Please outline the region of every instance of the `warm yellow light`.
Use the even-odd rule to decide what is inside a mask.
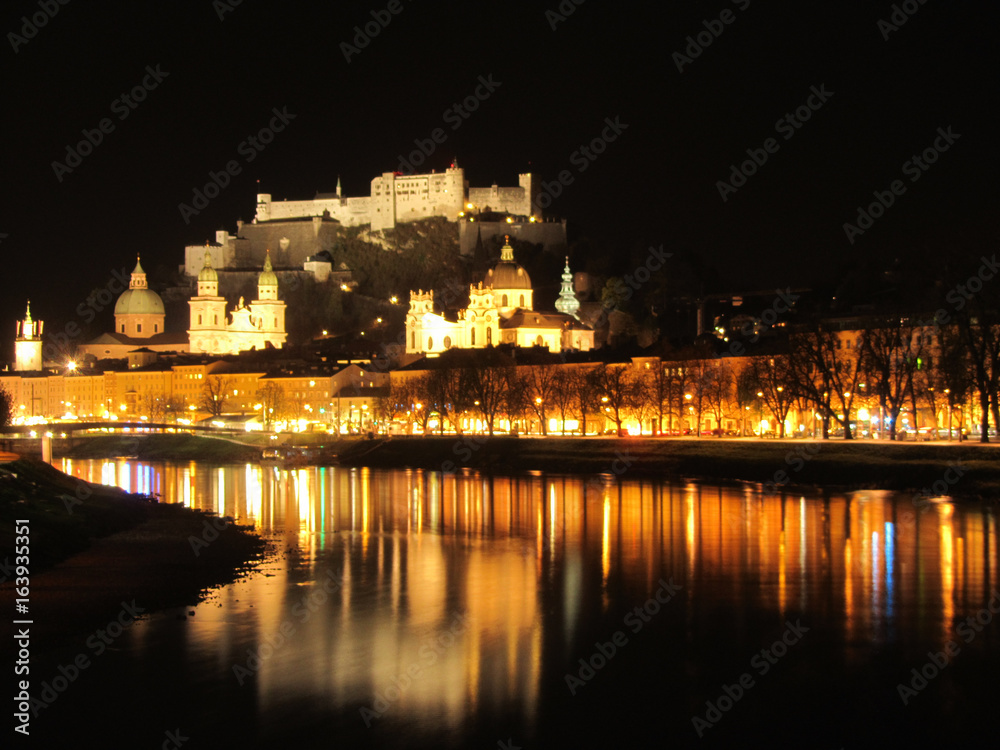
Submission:
[[[393,304],[397,304],[398,302],[398,297],[394,295],[390,298],[390,302]]]
[[[470,203],[466,203],[466,208],[470,210],[474,208],[474,205]]]
[[[513,223],[513,221],[512,217],[507,217],[505,221],[509,224]]]
[[[77,363],[76,362],[72,360],[68,362],[67,367],[70,371],[75,371],[77,367]]]
[[[346,283],[342,283],[339,288],[343,291],[349,291],[349,287]]]
[[[858,419],[862,421],[867,421],[870,417],[870,412],[865,408],[863,407],[858,410]]]

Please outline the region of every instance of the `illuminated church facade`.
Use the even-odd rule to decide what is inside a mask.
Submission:
[[[219,273],[211,266],[211,254],[206,250],[204,264],[197,279],[197,294],[189,300],[190,320],[188,335],[190,352],[219,355],[269,347],[282,348],[286,340],[285,323],[286,303],[278,298],[278,282],[268,251],[263,270],[258,278],[258,298],[246,305],[242,297],[229,317],[226,298],[219,295]]]
[[[552,351],[575,350],[587,351],[594,347],[594,329],[580,322],[574,313],[580,308],[571,288],[564,283],[557,309],[573,312],[543,312],[534,310],[532,283],[525,269],[514,261],[509,239],[502,248],[500,261],[488,271],[481,282],[470,286],[470,302],[468,307],[459,311],[454,321],[435,311],[433,291],[410,291],[410,306],[406,319],[406,353],[411,354],[438,354],[452,348],[482,348],[502,344],[524,347],[540,346]],[[567,263],[563,279],[570,277]]]

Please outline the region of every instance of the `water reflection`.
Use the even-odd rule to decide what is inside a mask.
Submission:
[[[532,731],[545,692],[593,645],[594,632],[607,637],[631,606],[646,600],[664,577],[684,586],[673,637],[695,643],[712,608],[771,613],[776,624],[796,613],[823,622],[841,644],[883,644],[917,652],[955,639],[954,618],[983,607],[997,583],[997,517],[987,508],[956,508],[944,502],[919,510],[907,496],[884,492],[765,495],[750,487],[721,487],[602,477],[446,475],[416,470],[379,471],[331,467],[284,469],[140,462],[64,460],[62,470],[85,479],[161,495],[163,501],[228,515],[280,540],[288,556],[263,574],[221,591],[188,627],[177,657],[209,681],[254,692],[258,720],[265,723],[301,700],[321,711],[339,712],[364,728],[366,709],[379,715],[372,722],[460,733],[469,716],[516,716],[523,731]],[[146,627],[169,639],[170,624],[144,623]],[[848,659],[862,656],[846,647]]]

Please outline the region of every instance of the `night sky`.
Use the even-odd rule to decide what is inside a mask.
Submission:
[[[571,241],[586,237],[605,253],[652,243],[699,256],[734,290],[814,282],[860,262],[875,269],[895,258],[929,267],[949,253],[979,254],[995,246],[998,111],[996,17],[992,2],[891,2],[778,4],[749,0],[685,3],[540,2],[466,3],[408,1],[363,3],[272,0],[99,3],[13,0],[1,14],[5,201],[0,212],[0,251],[4,255],[0,317],[4,352],[29,295],[36,315],[56,323],[70,319],[76,306],[140,253],[155,286],[182,262],[182,246],[212,239],[215,231],[253,217],[257,187],[278,199],[310,199],[316,191],[333,191],[340,175],[345,195],[368,195],[370,179],[392,169],[437,127],[448,135],[418,171],[443,170],[456,157],[473,186],[516,185],[518,172],[531,171],[550,184],[563,169],[573,178],[545,213],[568,218]],[[849,241],[842,226],[897,179],[905,189],[870,229]],[[241,172],[187,224],[178,208],[232,159]],[[723,201],[717,183],[773,137],[768,161]],[[71,172],[52,166],[105,118],[110,133]],[[260,152],[244,142],[272,120],[274,108],[295,116]],[[592,162],[577,150],[607,131],[607,120],[626,125]],[[480,77],[494,82],[493,91],[464,119],[451,108],[480,87]],[[344,51],[374,13],[392,19],[361,49]],[[924,171],[906,163],[936,141],[947,146]],[[119,97],[145,81],[154,86],[130,109]],[[811,100],[817,107],[796,127],[784,119]],[[23,34],[24,15],[47,21]],[[938,129],[958,135],[942,141]]]

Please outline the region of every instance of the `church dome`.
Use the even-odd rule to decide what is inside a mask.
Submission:
[[[164,305],[159,295],[148,288],[145,271],[137,257],[137,264],[131,275],[130,287],[118,298],[115,308],[115,316],[146,314],[164,315]]]
[[[501,250],[501,259],[494,268],[488,271],[484,280],[484,286],[489,286],[495,289],[520,289],[531,290],[531,284],[530,277],[523,267],[515,262],[513,256],[513,250],[508,241]]]
[[[164,306],[162,300],[158,294],[148,289],[128,289],[120,296],[115,307],[115,315],[148,314],[164,315]]]

